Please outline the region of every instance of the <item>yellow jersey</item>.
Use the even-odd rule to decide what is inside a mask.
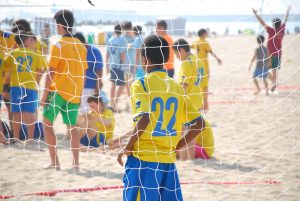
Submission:
[[[17,48],[12,51],[9,55],[5,62],[5,67],[10,74],[10,83],[11,87],[19,86],[28,89],[36,90],[38,85],[37,81],[36,80],[37,73],[42,70],[42,57],[34,52],[30,49],[24,48]]]
[[[202,61],[206,69],[207,71],[209,67],[208,62],[208,53],[212,51],[212,50],[209,43],[204,39],[199,37],[192,45],[191,47],[196,49],[198,58]]]
[[[205,88],[207,83],[207,82],[203,81],[208,77],[203,75],[205,75],[205,70],[204,65],[196,56],[191,54],[182,62],[181,67],[179,73],[179,82],[181,85],[186,84],[187,86],[186,90],[186,94],[191,100],[194,106],[200,110],[202,109],[203,101],[204,86]]]
[[[84,82],[85,71],[88,67],[86,60],[87,52],[85,47],[78,39],[68,35],[62,37],[56,44],[52,46],[50,56],[49,67],[54,68],[55,72],[51,89],[59,94],[67,101],[73,103],[78,104],[80,103]]]
[[[8,51],[11,51],[15,44],[15,41],[14,34],[7,32],[0,31],[0,79],[0,94],[2,94],[3,87],[4,73],[4,67],[5,59],[6,55],[4,55],[10,52]]]
[[[113,138],[113,134],[115,126],[115,120],[113,112],[109,109],[105,109],[102,113],[99,114],[95,112],[91,112],[93,113],[91,114],[101,118],[106,119],[111,121],[111,125],[107,126],[105,125],[101,122],[97,122],[96,125],[97,131],[100,135],[101,134],[105,135],[105,139],[106,141]]]
[[[149,114],[150,122],[142,134],[134,145],[133,151],[133,155],[141,160],[151,162],[174,163],[176,159],[175,150],[182,133],[182,127],[184,123],[190,123],[202,118],[202,117],[197,108],[194,107],[191,103],[189,97],[186,96],[182,87],[173,79],[169,77],[163,69],[156,69],[135,82],[131,86],[131,102],[135,125],[139,118],[143,114]]]
[[[208,156],[211,157],[212,157],[214,150],[214,140],[213,131],[210,124],[206,121],[205,122],[205,129],[203,129],[202,133],[196,137],[196,144],[204,148],[207,153]]]
[[[43,54],[45,48],[48,48],[46,44],[43,42],[39,40],[37,40],[36,43],[35,52],[40,55],[41,55],[43,59],[42,58],[43,70],[46,70],[48,66],[47,61],[46,55]]]

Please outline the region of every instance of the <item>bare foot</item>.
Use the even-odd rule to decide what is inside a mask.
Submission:
[[[47,166],[43,169],[48,170],[53,169],[57,171],[60,171],[61,169],[59,165],[51,164]]]
[[[254,95],[258,95],[261,91],[262,90],[259,90],[255,92]]]

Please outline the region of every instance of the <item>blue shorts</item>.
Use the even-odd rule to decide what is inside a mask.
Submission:
[[[140,160],[133,156],[129,156],[125,165],[125,174],[123,180],[124,184],[123,197],[123,201],[134,201],[138,200],[145,201],[161,201],[159,200],[182,201],[183,199],[180,184],[175,164],[173,163],[166,163],[148,162]]]
[[[95,136],[91,139],[89,139],[88,135],[86,135],[80,139],[80,144],[85,145],[83,146],[94,147],[96,148],[100,146],[100,142],[102,145],[106,145],[105,135],[104,137],[104,135],[100,133],[101,134],[99,134]]]
[[[32,113],[36,112],[36,110],[38,106],[38,95],[37,91],[20,87],[11,87],[10,91],[10,95],[11,99],[10,98],[11,106],[11,112],[27,112]]]
[[[116,68],[112,68],[110,71],[111,77],[110,76],[110,81],[112,81],[115,85],[122,86],[120,85],[125,85],[126,81],[125,80],[125,75],[124,71],[123,71],[120,69]]]
[[[256,67],[256,68],[253,75],[254,80],[256,78],[261,78],[266,79],[267,77],[269,68],[265,67],[261,68],[262,67]]]

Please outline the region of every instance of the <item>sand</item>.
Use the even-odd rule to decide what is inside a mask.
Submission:
[[[211,72],[210,89],[212,93],[209,98],[210,104],[210,111],[203,116],[214,125],[215,145],[215,151],[214,158],[209,160],[180,161],[176,163],[181,182],[193,182],[195,183],[182,185],[184,200],[244,200],[258,201],[267,200],[277,200],[292,201],[300,199],[299,187],[300,183],[300,93],[300,72],[299,68],[300,58],[300,35],[289,35],[284,38],[284,46],[282,62],[282,68],[279,72],[280,85],[278,94],[267,96],[263,94],[254,97],[254,86],[251,79],[253,75],[247,69],[256,45],[255,36],[234,36],[211,38],[209,40],[214,50],[224,62],[221,67],[211,58]],[[122,185],[122,180],[124,169],[116,163],[116,151],[105,153],[98,152],[80,153],[81,171],[75,175],[71,168],[72,160],[68,142],[65,138],[66,129],[60,116],[54,126],[60,145],[58,149],[62,170],[56,171],[43,169],[49,162],[47,147],[43,141],[37,142],[40,146],[31,151],[22,145],[0,146],[0,195],[17,195],[11,200],[122,200],[122,189],[103,190],[86,193],[59,193],[52,197],[42,196],[23,196],[27,193],[65,189],[89,188]],[[131,114],[126,111],[116,115],[116,136],[126,132],[131,126]],[[105,88],[108,93],[110,85],[107,75],[105,73]],[[121,101],[121,108],[125,108],[126,99]],[[6,116],[6,109],[2,106],[2,116]],[[180,64],[177,60],[176,67]]]

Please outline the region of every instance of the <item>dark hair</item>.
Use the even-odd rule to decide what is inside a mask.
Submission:
[[[172,47],[174,51],[179,51],[180,48],[181,50],[181,48],[185,50],[186,52],[190,52],[190,46],[186,40],[182,39],[177,39],[179,40],[175,41]]]
[[[15,35],[15,40],[18,45],[22,45],[29,37],[36,37],[32,34],[34,33],[29,32],[21,31],[19,33]]]
[[[132,30],[132,23],[128,21],[129,22],[126,22],[122,23],[121,28],[124,30]]]
[[[83,43],[85,44],[86,42],[86,40],[84,36],[81,32],[77,32],[77,33],[73,35],[74,37],[78,39]]]
[[[201,37],[205,34],[207,34],[207,30],[202,28],[198,31],[198,36]]]
[[[100,98],[99,94],[95,94],[93,95],[89,97],[88,96],[87,103],[95,102],[96,103],[103,103],[103,101],[101,97]]]
[[[74,17],[72,12],[68,10],[62,10],[58,11],[55,15],[54,18],[56,21],[56,23],[64,26],[65,30],[71,30],[73,25],[74,25]]]
[[[154,65],[162,65],[168,61],[169,57],[169,45],[167,41],[164,38],[157,35],[150,35],[144,40],[144,44],[143,48],[141,52],[141,55],[151,62]]]
[[[134,25],[133,30],[136,35],[140,35],[142,32],[142,27],[138,25],[136,26],[135,27]]]
[[[120,24],[116,24],[118,25],[115,25],[114,30],[115,33],[117,34],[121,34],[121,32],[122,28]]]
[[[160,26],[164,28],[166,30],[168,27],[167,22],[164,20],[159,20],[158,22],[157,20],[156,26]]]
[[[258,34],[257,39],[258,44],[263,44],[265,40],[265,37],[263,35],[259,35]]]
[[[279,29],[281,25],[281,20],[278,18],[274,18],[276,19],[272,19],[274,20],[272,21],[275,28],[275,29]]]
[[[19,30],[22,30],[26,32],[30,32],[31,30],[30,24],[27,20],[23,19],[19,19],[19,20],[14,21],[12,25],[12,26],[17,28],[19,32]],[[15,31],[14,33],[16,33]]]
[[[17,26],[14,26],[11,30],[12,33],[17,33],[24,30],[25,29],[21,26],[15,25]]]

